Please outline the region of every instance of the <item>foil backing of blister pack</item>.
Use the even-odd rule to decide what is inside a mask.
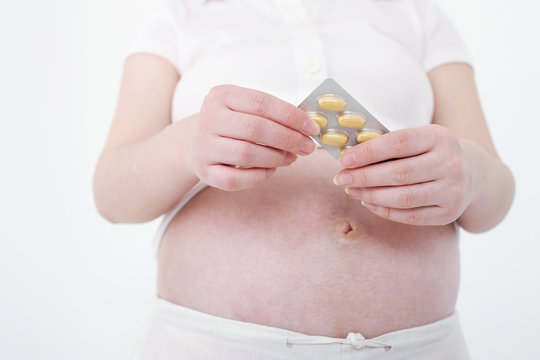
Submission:
[[[325,79],[298,107],[309,114],[313,119],[318,115],[324,116],[328,121],[328,125],[321,127],[320,134],[311,137],[316,143],[324,148],[333,156],[337,159],[344,150],[354,146],[371,138],[369,135],[380,135],[390,132],[376,118],[346,91],[333,79]],[[338,121],[341,115],[342,123],[345,123],[344,119],[351,118],[357,122],[358,117],[362,118],[363,122],[360,126],[352,127],[342,126]],[[324,142],[323,139],[327,142],[336,142],[345,141],[344,134],[346,137],[346,143],[337,145],[330,145]],[[356,138],[360,138],[360,143]],[[323,104],[326,108],[321,107]],[[344,104],[339,99],[343,100]],[[361,133],[360,137],[357,135]]]

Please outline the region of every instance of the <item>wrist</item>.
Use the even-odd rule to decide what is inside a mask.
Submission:
[[[486,162],[481,160],[482,155],[487,155],[486,151],[485,154],[481,154],[481,147],[475,143],[468,139],[458,138],[458,141],[462,150],[465,166],[464,168],[465,172],[464,176],[466,180],[465,184],[466,188],[465,194],[467,199],[465,209],[475,202],[483,184],[485,184],[485,176],[486,172],[484,168]]]
[[[177,183],[189,183],[196,184],[199,180],[196,174],[191,154],[192,150],[193,139],[195,135],[195,125],[196,115],[192,115],[178,122],[171,124],[163,130],[164,139],[160,141],[169,155],[168,163],[172,170],[172,175]]]
[[[467,231],[476,233],[486,231],[493,227],[503,219],[507,212],[512,202],[514,191],[514,184],[512,175],[508,168],[495,156],[491,154],[483,147],[470,140],[464,139],[459,139],[469,169],[468,171],[470,178],[470,189],[472,195],[469,202],[458,219],[458,223]]]

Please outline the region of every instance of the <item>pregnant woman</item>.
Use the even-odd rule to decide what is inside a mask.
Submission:
[[[158,285],[155,309],[137,352],[136,359],[465,359],[469,358],[455,309],[459,285],[459,227],[472,232],[488,231],[505,217],[515,192],[512,176],[495,151],[479,102],[469,57],[455,28],[434,4],[426,0],[214,0],[169,0],[146,24],[126,61],[116,114],[95,174],[95,200],[100,213],[111,222],[146,222],[165,214],[155,239],[158,264]],[[351,148],[337,161],[308,137],[319,132],[319,127],[295,106],[326,78],[333,78],[392,132]]]

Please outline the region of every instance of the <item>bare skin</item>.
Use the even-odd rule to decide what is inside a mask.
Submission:
[[[163,239],[158,264],[158,295],[175,303],[219,316],[283,328],[308,334],[342,337],[353,331],[372,337],[391,331],[432,322],[450,315],[453,311],[457,294],[459,277],[458,243],[454,226],[421,227],[396,223],[373,215],[332,182],[332,176],[339,168],[334,158],[321,149],[309,156],[300,158],[289,167],[280,168],[266,183],[253,189],[235,192],[207,188],[195,198],[175,217]]]
[[[501,221],[510,207],[514,189],[512,175],[498,157],[492,144],[477,96],[471,68],[462,64],[447,64],[428,73],[436,97],[433,125],[393,132],[348,150],[339,164],[322,150],[315,151],[307,136],[317,131],[305,114],[292,105],[258,91],[230,86],[218,86],[208,94],[199,114],[172,124],[169,113],[172,94],[179,76],[167,61],[151,55],[133,55],[127,62],[117,113],[106,145],[96,169],[94,185],[97,208],[111,222],[146,222],[166,212],[200,179],[211,186],[194,198],[174,219],[166,233],[159,256],[158,295],[170,301],[216,315],[313,334],[343,337],[348,331],[359,331],[369,337],[438,320],[453,313],[458,286],[460,258],[454,221],[470,232],[486,231]]]

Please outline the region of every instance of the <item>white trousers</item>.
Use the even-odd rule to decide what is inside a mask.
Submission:
[[[162,299],[157,299],[147,327],[138,344],[134,359],[139,360],[218,360],[275,360],[295,359],[364,360],[373,359],[398,360],[458,360],[469,359],[467,348],[461,331],[457,314],[430,324],[389,333],[367,340],[359,333],[350,332],[346,338],[337,338],[307,335],[279,328],[228,319],[204,313],[168,302]]]

